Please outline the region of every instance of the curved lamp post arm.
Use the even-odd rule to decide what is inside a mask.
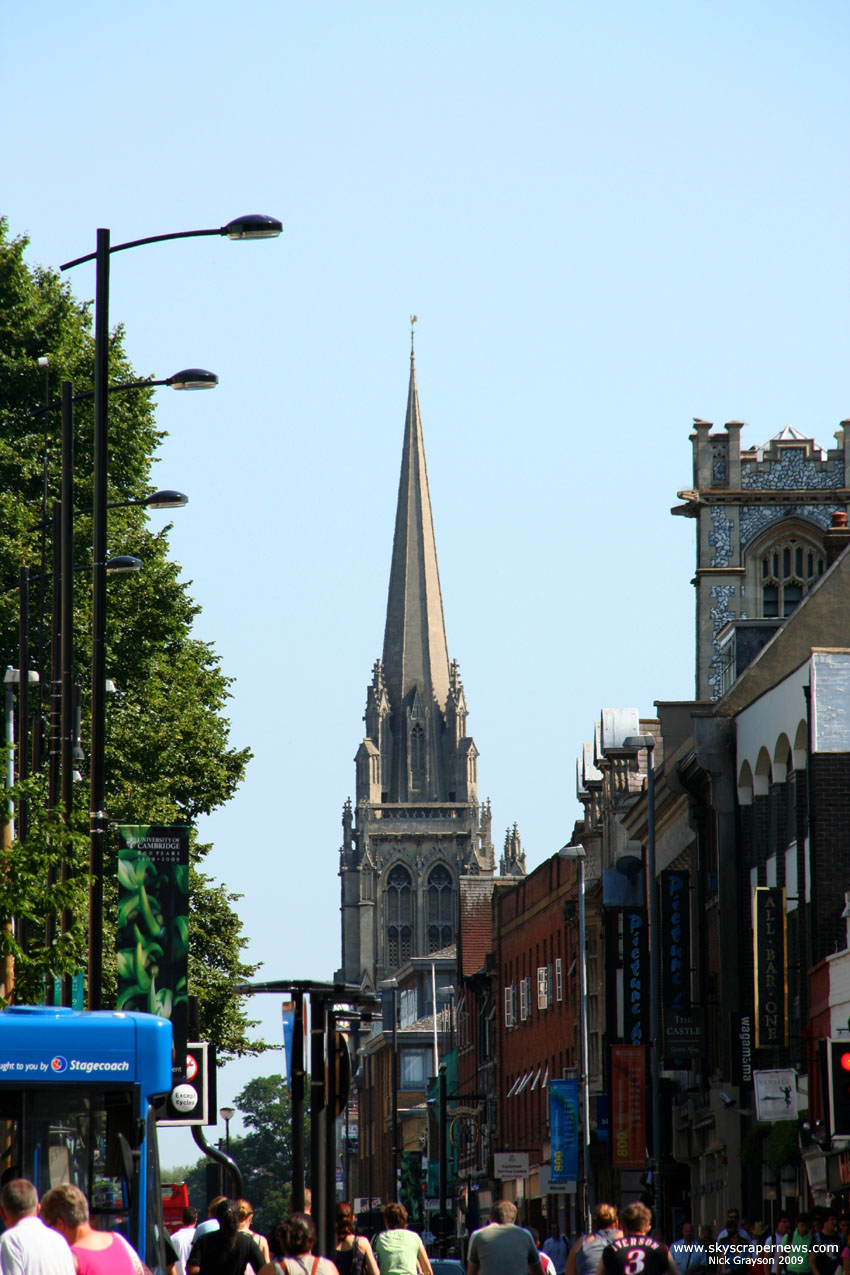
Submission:
[[[282,232],[282,225],[279,220],[265,215],[253,214],[232,220],[223,227],[169,233],[146,237],[109,247],[110,254],[144,245],[172,240],[209,236],[222,236],[234,239],[252,239],[277,237]],[[64,271],[98,258],[95,251],[62,264],[59,270]]]

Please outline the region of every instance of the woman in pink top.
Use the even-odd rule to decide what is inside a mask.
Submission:
[[[145,1268],[132,1246],[117,1232],[96,1231],[90,1226],[88,1204],[85,1195],[76,1187],[69,1184],[62,1184],[48,1191],[42,1200],[41,1215],[43,1221],[62,1235],[68,1243],[76,1259],[79,1275],[143,1275]]]

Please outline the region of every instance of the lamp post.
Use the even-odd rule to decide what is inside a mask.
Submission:
[[[590,1182],[590,1121],[588,1023],[588,996],[586,955],[585,848],[580,844],[562,846],[559,853],[562,858],[575,860],[577,864],[579,935],[579,958],[578,962],[580,997],[580,1087],[582,1111],[582,1174],[580,1183],[579,1210],[584,1222],[586,1232],[590,1235],[592,1212]]]
[[[225,1149],[228,1156],[230,1155],[230,1143],[229,1126],[231,1121],[235,1116],[237,1110],[232,1107],[222,1107],[219,1112],[221,1117],[225,1123]]]
[[[660,1077],[661,1061],[660,1020],[660,979],[658,898],[656,876],[655,824],[655,798],[653,752],[656,743],[654,735],[643,734],[626,737],[622,746],[636,753],[642,749],[647,750],[647,858],[646,887],[648,894],[648,937],[650,957],[650,1074],[652,1117],[652,1183],[655,1226],[664,1226],[663,1214],[661,1123]]]
[[[61,781],[61,807],[66,826],[70,826],[73,797],[74,696],[73,668],[74,476],[74,436],[73,405],[93,397],[94,390],[74,394],[72,381],[62,380],[60,399],[33,410],[33,416],[48,415],[55,407],[61,407],[61,499],[54,507],[54,606],[52,659],[59,659],[59,665],[54,664],[52,679],[58,701],[59,737],[59,750],[50,749],[53,766],[52,799],[55,805],[57,783]],[[109,394],[144,387],[168,386],[179,389],[216,386],[218,379],[215,373],[191,367],[159,380],[149,379],[108,386]],[[145,498],[108,504],[107,508],[141,505],[153,508],[172,508],[184,506],[189,499],[180,492],[158,491]],[[141,561],[129,555],[121,555],[104,563],[103,575],[126,573],[140,570]],[[70,980],[63,979],[62,1004],[71,1004]],[[71,923],[67,909],[62,909],[61,932],[65,935]],[[67,856],[62,857],[62,884],[67,882]],[[22,706],[22,717],[25,723],[26,706]],[[105,706],[105,665],[103,700]],[[26,727],[22,725],[22,736],[26,734]]]
[[[162,234],[111,246],[109,228],[97,229],[96,251],[65,263],[59,268],[64,271],[94,259],[96,267],[95,319],[93,526],[92,673],[91,744],[89,970],[89,1009],[100,1009],[102,1004],[103,929],[103,868],[107,818],[105,810],[105,696],[106,592],[105,568],[107,525],[108,425],[109,274],[111,254],[144,245],[176,239],[218,235],[233,239],[271,238],[281,234],[281,222],[268,216],[254,214],[236,219],[219,228]],[[184,389],[207,388],[209,384],[188,382],[173,387]]]
[[[399,1089],[397,1036],[398,1022],[398,980],[394,977],[381,981],[378,985],[378,991],[392,994],[392,1076],[391,1080],[392,1092],[392,1167],[393,1197],[398,1203],[400,1200],[399,1161],[398,1123],[398,1095]]]

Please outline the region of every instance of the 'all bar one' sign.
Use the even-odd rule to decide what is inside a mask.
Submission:
[[[785,890],[781,887],[756,887],[754,891],[753,910],[755,1005],[755,1048],[769,1048],[787,1045],[787,952]]]

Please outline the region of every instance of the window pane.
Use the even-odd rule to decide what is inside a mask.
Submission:
[[[778,587],[775,585],[765,585],[763,592],[763,617],[778,617]]]
[[[785,587],[783,596],[784,608],[783,612],[786,617],[792,613],[801,600],[803,591],[801,586],[789,584]]]

